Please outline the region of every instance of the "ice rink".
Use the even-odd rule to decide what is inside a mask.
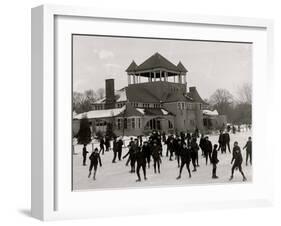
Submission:
[[[192,172],[192,177],[189,179],[187,169],[183,168],[182,176],[180,180],[175,180],[179,173],[179,169],[175,160],[169,161],[169,157],[165,157],[166,151],[166,145],[163,145],[163,154],[160,174],[154,174],[153,165],[153,161],[151,164],[150,169],[147,169],[147,181],[143,180],[143,174],[141,170],[141,174],[142,182],[136,182],[137,176],[136,174],[129,173],[130,169],[130,166],[125,166],[127,158],[112,164],[113,154],[112,149],[101,156],[102,163],[102,167],[98,167],[98,169],[95,182],[92,178],[88,178],[89,162],[89,155],[92,150],[92,143],[87,146],[89,153],[87,157],[87,166],[82,166],[82,145],[74,145],[73,166],[73,190],[98,189],[145,187],[165,186],[194,185],[199,184],[232,183],[242,183],[242,177],[238,170],[234,174],[234,178],[230,183],[229,178],[231,174],[231,165],[230,163],[233,155],[228,152],[225,154],[218,153],[219,162],[217,166],[217,173],[218,179],[212,179],[212,166],[209,162],[206,166],[205,159],[201,154],[201,148],[199,151],[199,163],[200,167],[197,168],[197,172]],[[246,155],[246,150],[242,150],[242,149],[251,133],[250,131],[246,131],[234,134],[230,133],[231,145],[231,149],[232,151],[234,141],[238,141],[239,146],[241,147],[243,158],[243,162],[242,167],[248,183],[252,181],[252,166],[248,165],[248,166],[245,165]],[[218,142],[218,135],[209,135],[209,138],[213,145]],[[128,148],[123,147],[122,156],[127,153]],[[125,144],[128,145],[129,138],[125,136]],[[98,143],[94,142],[94,147],[99,147]],[[193,169],[192,164],[190,164],[190,169]]]

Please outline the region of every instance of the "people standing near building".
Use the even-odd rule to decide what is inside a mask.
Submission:
[[[150,146],[146,140],[143,144],[142,149],[143,152],[148,166],[149,169],[150,167],[151,155],[151,151]]]
[[[142,168],[144,176],[144,180],[147,180],[146,175],[146,152],[145,154],[144,149],[139,147],[137,150],[136,155],[137,168],[136,169],[138,180],[137,178],[136,182],[140,182],[141,180],[140,173],[140,169]]]
[[[205,155],[204,153],[206,160],[206,166],[208,163],[208,157],[210,161],[211,164],[211,161],[212,147],[213,149],[212,145],[211,141],[210,141],[208,136],[206,136],[205,139]]]
[[[232,180],[233,178],[234,171],[237,167],[238,168],[243,178],[243,181],[246,181],[247,180],[243,172],[242,168],[242,164],[243,160],[240,147],[239,148],[238,143],[236,140],[234,143],[233,151],[232,155],[233,154],[232,160],[231,161],[231,165],[234,161],[234,165],[233,163],[231,171],[231,176],[229,180]]]
[[[89,158],[90,160],[90,164],[88,178],[90,178],[92,170],[94,167],[94,171],[93,180],[96,180],[96,175],[98,164],[99,163],[101,168],[102,165],[101,160],[99,152],[97,148],[95,148],[93,152],[91,154]]]
[[[113,144],[113,158],[112,163],[116,163],[116,159],[118,150],[118,144],[117,139],[118,138],[114,137]]]
[[[103,156],[104,155],[105,147],[104,149],[105,142],[102,136],[100,139],[100,154],[101,152]]]
[[[120,137],[117,143],[117,150],[118,156],[118,160],[121,161],[122,156],[122,152],[123,142],[121,137]]]
[[[219,160],[217,156],[218,151],[217,150],[218,145],[216,144],[215,143],[214,148],[212,152],[211,159],[210,159],[213,166],[212,173],[212,179],[216,179],[219,177],[216,174],[217,165],[219,162]]]
[[[86,147],[87,145],[88,144],[84,144],[83,147],[82,151],[83,161],[83,166],[86,166],[86,160],[87,154],[90,152],[88,152]]]
[[[196,164],[198,157],[198,153],[199,147],[196,141],[196,138],[193,137],[191,141],[191,146],[190,144],[191,152],[191,161],[192,159],[193,170],[192,170],[193,172],[197,171],[196,166],[200,164]]]
[[[223,140],[225,143],[225,150],[227,146],[229,153],[231,153],[230,146],[230,136],[228,132],[226,130],[223,135]]]
[[[156,140],[153,141],[152,150],[152,154],[154,165],[153,163],[154,169],[154,173],[157,173],[157,169],[159,174],[160,172],[160,166],[161,160],[161,156],[160,151],[161,153],[160,147]]]
[[[180,179],[181,177],[183,167],[186,165],[187,170],[189,174],[189,178],[191,178],[190,166],[191,156],[191,152],[189,147],[188,149],[186,143],[183,143],[183,145],[180,153],[181,159],[181,163],[179,172],[179,176],[175,179]]]
[[[245,146],[242,148],[245,149],[246,147],[246,167],[248,164],[248,158],[250,162],[250,165],[252,165],[252,139],[253,138],[249,137],[247,142]]]

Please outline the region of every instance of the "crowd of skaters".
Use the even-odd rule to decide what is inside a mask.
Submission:
[[[139,136],[136,138],[131,137],[128,146],[128,151],[122,155],[123,147],[125,145],[121,137],[113,139],[113,148],[110,147],[110,141],[109,137],[99,138],[99,149],[95,148],[90,155],[90,163],[88,175],[89,179],[94,168],[93,179],[96,180],[96,174],[98,165],[102,166],[101,157],[105,152],[109,152],[112,148],[113,154],[112,164],[127,158],[125,166],[130,166],[130,173],[137,173],[137,182],[141,182],[141,172],[142,170],[144,180],[147,180],[146,171],[148,169],[153,165],[154,174],[160,174],[161,170],[162,158],[166,157],[171,161],[175,161],[179,170],[179,174],[175,179],[180,179],[184,166],[187,169],[189,177],[192,177],[192,173],[196,173],[198,167],[200,167],[199,162],[199,151],[201,148],[201,154],[205,159],[205,164],[212,164],[212,179],[218,179],[216,172],[218,162],[219,164],[218,153],[220,150],[221,154],[226,154],[227,149],[230,154],[230,137],[229,133],[231,129],[227,127],[225,131],[221,130],[218,137],[218,144],[213,145],[208,136],[199,133],[198,128],[192,133],[171,134],[167,135],[154,130],[147,140],[143,141],[143,136]],[[242,176],[244,182],[247,180],[242,168],[242,164],[243,160],[240,146],[236,140],[232,149],[231,172],[230,180],[232,180],[235,170],[239,170]],[[250,164],[252,164],[252,140],[250,136],[242,149],[246,149],[246,165],[248,165],[248,159]],[[83,165],[86,165],[86,161],[88,152],[85,144],[82,151],[83,159]],[[163,153],[163,145],[167,145],[166,153]],[[231,130],[234,134],[237,131]],[[189,168],[191,164],[192,170]]]

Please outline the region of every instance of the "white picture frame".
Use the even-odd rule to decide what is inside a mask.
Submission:
[[[78,7],[49,5],[44,5],[32,9],[32,187],[31,214],[35,217],[42,220],[52,220],[59,219],[139,214],[190,210],[199,209],[239,207],[270,205],[273,201],[273,179],[264,175],[261,168],[274,169],[271,163],[274,148],[266,148],[267,154],[262,166],[261,151],[257,151],[255,159],[257,162],[254,169],[255,177],[253,183],[245,185],[228,185],[179,187],[146,189],[115,190],[84,192],[72,192],[67,181],[66,185],[60,181],[62,175],[69,179],[72,170],[67,166],[62,166],[61,158],[68,150],[61,148],[59,152],[57,147],[62,147],[56,137],[56,133],[71,133],[60,129],[60,122],[61,118],[58,105],[61,101],[62,89],[70,84],[69,75],[56,76],[61,73],[56,64],[61,61],[56,56],[59,47],[56,41],[56,33],[61,29],[67,34],[81,23],[87,23],[83,19],[93,21],[98,25],[103,20],[132,23],[142,23],[146,26],[152,23],[157,26],[157,22],[162,26],[166,24],[170,26],[178,25],[182,26],[191,25],[203,30],[209,27],[216,27],[222,31],[233,28],[237,29],[237,34],[217,34],[213,33],[208,40],[219,39],[247,41],[255,36],[257,52],[264,53],[256,59],[260,64],[253,65],[254,93],[253,103],[254,107],[253,125],[254,136],[258,142],[254,147],[258,150],[271,146],[267,137],[261,139],[261,132],[267,129],[266,121],[269,116],[266,111],[260,111],[262,106],[270,106],[272,101],[263,102],[262,100],[269,97],[273,91],[273,75],[272,71],[273,53],[273,22],[270,20],[249,18],[193,15],[187,15],[165,12],[161,13],[129,11],[118,11],[112,8],[107,10]],[[76,24],[72,21],[73,27],[62,28],[69,22],[56,24],[56,18],[65,17],[81,21]],[[79,199],[98,202],[95,209],[92,205],[80,206]],[[208,196],[210,192],[215,195],[222,194],[216,202]],[[176,199],[160,199],[160,196],[169,196],[172,192]],[[102,203],[104,199],[113,200],[113,204],[109,206]],[[244,38],[243,31],[256,32]],[[72,94],[67,91],[62,95],[70,95],[65,98],[66,103]],[[115,196],[126,196],[126,200],[122,201]],[[197,200],[193,198],[199,191],[201,197]],[[227,199],[231,192],[239,193]],[[144,197],[149,197],[146,203],[142,203]],[[261,94],[256,90],[265,89]],[[70,59],[66,57],[66,66]],[[183,196],[187,192],[191,197]],[[262,185],[262,182],[266,177],[266,181]]]

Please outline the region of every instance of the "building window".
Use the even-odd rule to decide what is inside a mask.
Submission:
[[[173,125],[169,119],[168,124],[169,129],[173,129]]]
[[[141,120],[142,119],[138,118],[138,128],[141,128]]]
[[[185,103],[184,102],[181,104],[181,105],[183,111]]]
[[[132,118],[132,122],[131,120],[132,125],[132,129],[135,129],[135,118]]]
[[[127,129],[127,118],[124,118],[124,129]]]
[[[181,109],[181,105],[182,104],[178,103],[178,109]]]
[[[117,119],[117,127],[119,131],[121,128],[121,119]]]

